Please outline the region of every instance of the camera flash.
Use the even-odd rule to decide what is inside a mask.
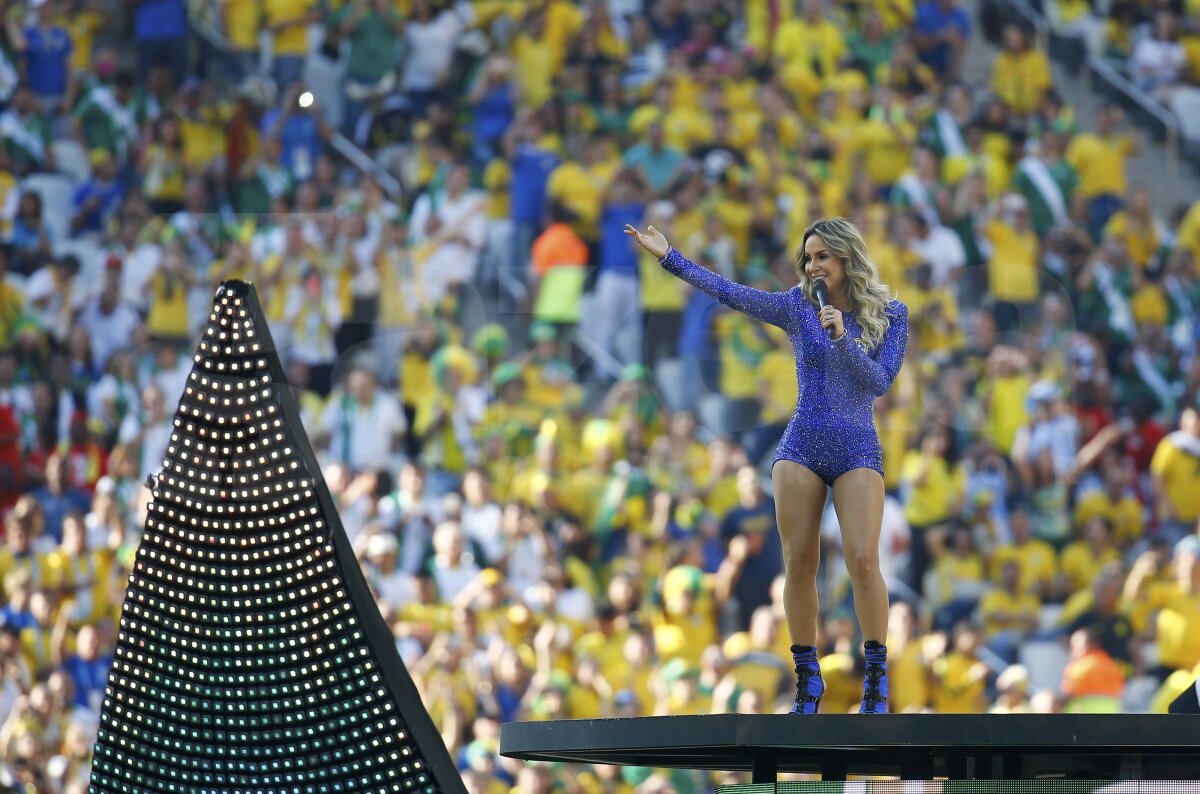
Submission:
[[[301,108],[307,108],[311,107],[314,101],[314,97],[311,91],[305,91],[298,96],[298,103]]]

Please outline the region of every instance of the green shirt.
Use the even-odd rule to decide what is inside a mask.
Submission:
[[[88,149],[104,149],[123,161],[127,155],[130,144],[138,137],[139,130],[136,109],[120,103],[111,87],[98,81],[79,99],[71,114],[82,126]]]
[[[876,80],[876,74],[880,66],[889,62],[892,56],[895,40],[895,36],[886,36],[878,42],[871,42],[858,33],[848,36],[848,47],[852,57],[864,71],[869,81],[874,84]]]
[[[0,135],[5,141],[6,149],[15,170],[22,172],[40,167],[45,161],[50,144],[50,125],[40,114],[32,113],[22,117],[13,111],[0,116]]]
[[[343,38],[349,45],[346,73],[348,78],[360,83],[376,83],[389,71],[394,71],[398,64],[397,47],[399,39],[390,24],[396,17],[390,12],[385,16],[372,9],[362,16],[354,30]],[[353,5],[345,5],[331,16],[327,26],[336,30],[354,9]]]
[[[1034,182],[1018,164],[1013,180],[1013,185],[1029,202],[1031,224],[1039,237],[1043,239],[1054,223],[1054,214],[1049,204]],[[1073,168],[1062,159],[1048,167],[1049,174],[1060,190],[1065,206],[1069,208],[1072,194],[1078,183],[1078,177]]]

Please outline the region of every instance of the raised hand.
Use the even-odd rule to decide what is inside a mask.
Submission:
[[[626,224],[624,231],[626,235],[633,237],[642,248],[657,258],[662,258],[668,251],[670,246],[664,235],[656,230],[653,225],[647,227],[647,233],[642,233],[630,224]]]

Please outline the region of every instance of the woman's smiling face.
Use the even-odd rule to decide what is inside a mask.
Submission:
[[[810,235],[804,244],[804,270],[809,279],[814,281],[818,278],[824,278],[830,296],[840,294],[845,281],[845,271],[844,262],[829,250],[823,238],[815,233]]]

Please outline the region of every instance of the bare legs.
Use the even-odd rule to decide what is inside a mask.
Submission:
[[[773,465],[772,473],[778,526],[781,537],[785,569],[784,607],[792,643],[798,645],[816,645],[819,606],[816,582],[820,545],[820,523],[828,487],[814,472],[792,461],[780,460]],[[865,641],[871,640],[886,644],[889,606],[887,590],[879,569],[879,539],[882,520],[884,489],[882,478],[873,469],[857,468],[843,474],[833,484],[833,498],[841,529],[844,556],[854,588],[855,606]]]
[[[889,608],[887,588],[880,571],[879,546],[884,496],[883,480],[876,470],[858,467],[841,475],[833,484],[833,500],[840,524],[844,557],[853,586],[855,609],[860,622],[864,641],[875,641],[886,645]]]
[[[780,460],[773,465],[772,472],[778,527],[781,537],[785,570],[784,608],[792,643],[796,645],[815,646],[817,636],[818,596],[816,581],[820,547],[820,523],[828,487],[814,472],[792,461]]]

